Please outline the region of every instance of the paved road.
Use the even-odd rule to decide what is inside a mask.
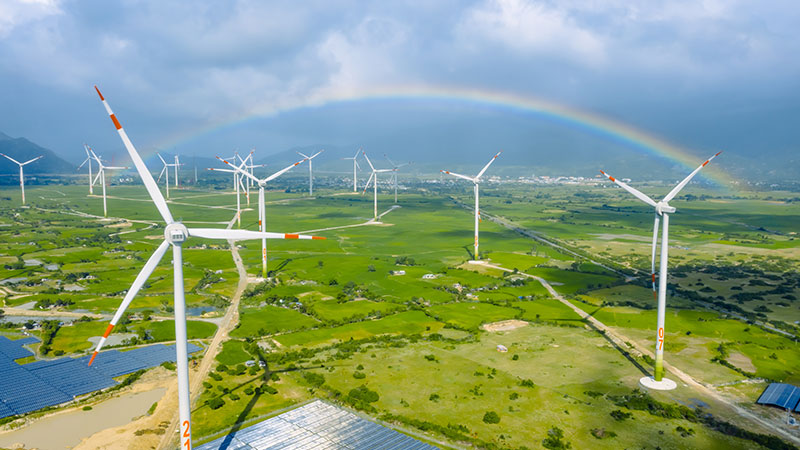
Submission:
[[[664,361],[664,368],[699,393],[704,394],[727,406],[741,417],[753,422],[770,431],[796,444],[800,444],[800,437],[767,420],[760,417],[745,409],[723,396],[710,386],[699,381],[687,373]],[[520,274],[536,280],[556,299],[571,309],[597,329],[601,331],[620,348],[633,350],[633,354],[644,354],[654,359],[654,353],[648,348],[642,346],[599,321],[561,296],[545,279],[534,275],[518,272]],[[505,271],[511,272],[511,270],[492,264],[486,264],[486,266]]]

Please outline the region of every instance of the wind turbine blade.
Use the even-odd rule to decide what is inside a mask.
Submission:
[[[237,173],[237,171],[232,169],[224,169],[212,168],[208,168],[205,170],[222,172],[229,173]]]
[[[164,174],[168,169],[169,168],[165,165],[162,169],[157,180],[157,182],[160,182],[161,179]]]
[[[168,165],[161,155],[157,153],[157,155],[164,165],[166,166]]]
[[[263,182],[267,182],[273,180],[294,167],[308,160],[307,156],[306,158],[295,163],[283,169],[269,176],[263,180]],[[256,181],[258,181],[257,178]]]
[[[233,170],[217,169],[208,169],[211,170],[215,170],[225,172],[232,172],[241,174],[246,176],[252,179],[258,183],[261,182],[257,178],[241,167],[237,166],[226,160],[217,156],[217,160],[218,159],[228,165]]]
[[[23,166],[33,162],[44,157],[43,155],[42,155],[27,161],[21,164]]]
[[[484,167],[478,174],[475,178],[476,180],[480,178],[486,171],[489,167],[497,158],[502,152],[503,151],[501,151],[496,154],[493,157]]]
[[[709,158],[685,178],[674,188],[664,197],[663,201],[668,202],[674,198],[698,172],[717,156],[723,152],[720,151]]]
[[[313,155],[307,158],[310,160],[314,158],[323,152],[324,152],[324,149],[319,151]]]
[[[374,167],[365,152],[362,151],[362,153],[364,157],[367,161],[370,167],[373,171],[375,170]]]
[[[366,191],[370,184],[370,182],[372,182],[375,177],[375,172],[373,171],[370,176],[364,188],[364,190],[361,195],[365,194]]]
[[[653,215],[655,215],[654,224],[652,245],[651,254],[651,267],[652,287],[655,299],[657,297],[657,292],[655,270],[657,246],[658,235],[659,221],[659,216],[657,213]]]
[[[90,161],[90,158],[88,157],[77,167],[76,171],[80,170],[86,163],[86,162]]]
[[[316,236],[267,232],[261,232],[246,230],[218,229],[208,228],[192,228],[188,229],[190,236],[211,239],[241,240],[270,239],[291,239],[314,240],[324,240],[327,238]]]
[[[354,155],[353,159],[356,159],[358,157],[359,153],[363,152],[362,151],[362,149],[360,146],[359,148]]]
[[[354,159],[354,162],[357,168],[360,170],[361,168],[356,159]]]
[[[304,157],[305,158],[309,158],[307,154],[306,156],[304,153],[297,151],[299,152],[295,152],[298,154]]]
[[[152,176],[119,122],[97,87],[94,86],[105,108],[116,128],[118,133],[126,148],[150,196],[159,212],[166,223],[173,223],[174,221],[165,200]]]
[[[107,166],[103,168],[105,169],[118,170],[122,170],[129,169],[129,167],[111,166]]]
[[[599,171],[610,180],[629,192],[644,202],[651,206],[656,207],[656,202],[646,195],[636,189],[617,179],[607,174],[603,170]]]
[[[390,163],[390,165],[394,167],[395,168],[398,166],[389,158],[387,154],[384,154],[385,159]]]
[[[470,181],[474,183],[476,182],[476,179],[471,177],[451,172],[443,170],[440,170],[440,172],[450,175],[460,178]]]
[[[127,292],[120,306],[113,317],[103,336],[101,338],[89,362],[90,366],[114,327],[118,322],[133,299],[155,269],[170,245],[168,241],[164,240],[148,260],[143,268],[137,276],[130,288]]]
[[[7,155],[3,153],[0,153],[0,155],[4,156],[5,157],[15,163],[19,165],[20,165],[20,163],[14,159]]]

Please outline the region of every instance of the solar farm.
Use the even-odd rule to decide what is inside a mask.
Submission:
[[[322,401],[316,400],[307,404],[197,447],[197,450],[261,450],[276,449],[333,450],[434,450],[438,448],[419,441]]]
[[[138,348],[124,353],[114,350],[104,352],[99,355],[95,365],[88,367],[88,358],[64,358],[36,361],[22,366],[13,360],[34,355],[22,345],[38,342],[35,337],[13,340],[0,335],[0,418],[22,414],[50,406],[54,406],[73,401],[76,397],[113,386],[118,384],[113,378],[140,370],[157,366],[167,361],[175,362],[175,349],[161,344]],[[190,344],[190,352],[200,351],[200,347]]]

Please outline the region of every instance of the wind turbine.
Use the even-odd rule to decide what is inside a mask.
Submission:
[[[696,174],[721,152],[718,152],[705,161],[672,189],[661,201],[657,202],[638,190],[607,174],[603,170],[599,171],[609,179],[645,203],[655,208],[653,236],[652,245],[651,272],[653,287],[655,296],[655,263],[660,216],[663,218],[660,261],[660,270],[657,296],[658,302],[655,369],[653,377],[646,376],[640,379],[640,383],[645,387],[662,390],[674,389],[677,385],[671,380],[664,378],[663,356],[665,333],[665,313],[668,261],[669,214],[676,212],[675,208],[668,204],[689,182]]]
[[[374,215],[373,222],[378,222],[377,207],[377,174],[380,173],[391,172],[393,169],[375,169],[365,152],[361,151],[364,157],[368,163],[372,171],[370,177],[365,185],[364,192],[362,192],[362,196],[363,195],[371,182],[373,182],[374,198]]]
[[[43,155],[37,157],[22,163],[19,162],[7,155],[0,152],[0,156],[1,155],[5,157],[11,161],[19,165],[20,181],[20,185],[22,196],[22,205],[25,205],[24,176],[23,171],[23,166],[31,163],[39,159],[43,158]]]
[[[259,179],[247,172],[242,165],[237,166],[224,159],[217,156],[217,158],[233,168],[236,172],[251,179],[256,182],[259,188],[259,203],[258,207],[259,221],[259,230],[265,231],[265,187],[266,183],[278,177],[289,170],[307,160],[307,157],[263,179]],[[266,239],[262,239],[262,277],[267,278],[267,252]],[[214,170],[221,170],[219,169],[211,169]]]
[[[394,201],[397,205],[397,194],[398,184],[397,175],[398,169],[411,164],[411,162],[405,163],[398,165],[393,162],[385,153],[384,156],[390,164],[394,168],[392,169],[393,175],[394,195]]]
[[[491,159],[475,177],[471,177],[454,173],[448,171],[442,170],[440,172],[470,181],[473,183],[474,187],[475,205],[474,210],[474,262],[479,261],[479,224],[480,220],[479,203],[479,187],[480,179],[489,167],[502,152],[502,151],[494,155]]]
[[[249,172],[250,174],[254,176],[254,169],[261,167],[266,167],[266,164],[254,164],[254,158],[253,154],[255,149],[253,148],[251,151],[249,158],[249,163],[245,165],[245,170]],[[247,191],[248,205],[249,203],[249,199],[250,187],[254,185],[253,179],[248,177],[246,185],[247,187]]]
[[[174,163],[171,164],[166,162],[161,155],[157,153],[157,155],[162,162],[164,166],[158,177],[157,181],[160,181],[161,177],[165,175],[166,198],[169,198],[169,167],[176,166],[176,178],[177,176],[177,168],[176,164]],[[177,188],[177,183],[176,186]]]
[[[226,169],[208,168],[208,170],[215,171],[233,173],[236,186],[235,192],[237,201],[237,226],[241,227],[241,213],[240,190],[244,192],[245,188],[243,182],[237,171],[237,167],[232,165],[233,169]],[[246,166],[247,159],[242,159],[238,168],[242,169]],[[247,195],[248,203],[249,206],[249,195]]]
[[[180,164],[179,157],[176,152],[174,156],[174,162],[175,184],[175,188],[179,188],[179,184],[178,167],[183,164]]]
[[[88,167],[89,181],[89,194],[93,196],[93,191],[94,179],[92,175],[92,157],[90,153],[90,148],[88,145],[84,144],[85,151],[88,157],[80,164],[76,170],[80,170],[84,164],[89,163]]]
[[[102,162],[101,158],[96,155],[90,147],[89,151],[93,159],[97,162],[98,166],[98,172],[92,184],[96,184],[99,180],[102,185],[103,203],[104,217],[107,217],[107,207],[106,188],[105,171],[110,169],[111,170],[121,170],[128,169],[128,167],[124,167],[104,166]]]
[[[312,160],[324,151],[323,149],[311,156],[306,155],[300,152],[296,152],[305,158],[309,163],[309,196],[313,195],[313,183],[312,164]]]
[[[147,261],[129,289],[101,339],[90,360],[90,366],[115,325],[122,317],[127,307],[152,273],[171,245],[173,251],[175,328],[177,365],[181,450],[191,450],[191,428],[187,341],[182,252],[182,245],[190,236],[209,239],[241,240],[265,238],[274,239],[325,239],[313,236],[207,228],[188,228],[181,223],[174,220],[164,198],[158,188],[155,181],[116,117],[98,89],[95,87],[101,100],[128,152],[152,200],[166,224],[164,240]]]
[[[353,182],[353,191],[357,193],[357,168],[360,169],[360,167],[358,164],[357,160],[358,154],[362,151],[360,147],[355,154],[354,157],[350,157],[344,158],[342,159],[349,160],[353,160],[353,175],[354,173]]]

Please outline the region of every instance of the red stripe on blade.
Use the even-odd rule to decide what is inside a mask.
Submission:
[[[312,235],[312,240],[326,240],[326,238],[325,237],[313,236]]]
[[[285,234],[285,239],[299,239],[299,235],[295,234]]]
[[[102,102],[103,100],[104,102],[104,98],[103,96],[99,90],[96,85],[94,87],[96,90]]]
[[[703,167],[709,163],[711,161],[707,160],[702,164],[702,168]]]
[[[98,353],[95,351],[89,361],[88,366],[91,366],[94,360]]]
[[[109,324],[103,336],[105,338],[107,338],[111,332],[114,327],[114,325],[113,324]]]
[[[117,130],[122,129],[122,127],[118,120],[117,119],[114,114],[111,114],[110,117],[114,124]]]

